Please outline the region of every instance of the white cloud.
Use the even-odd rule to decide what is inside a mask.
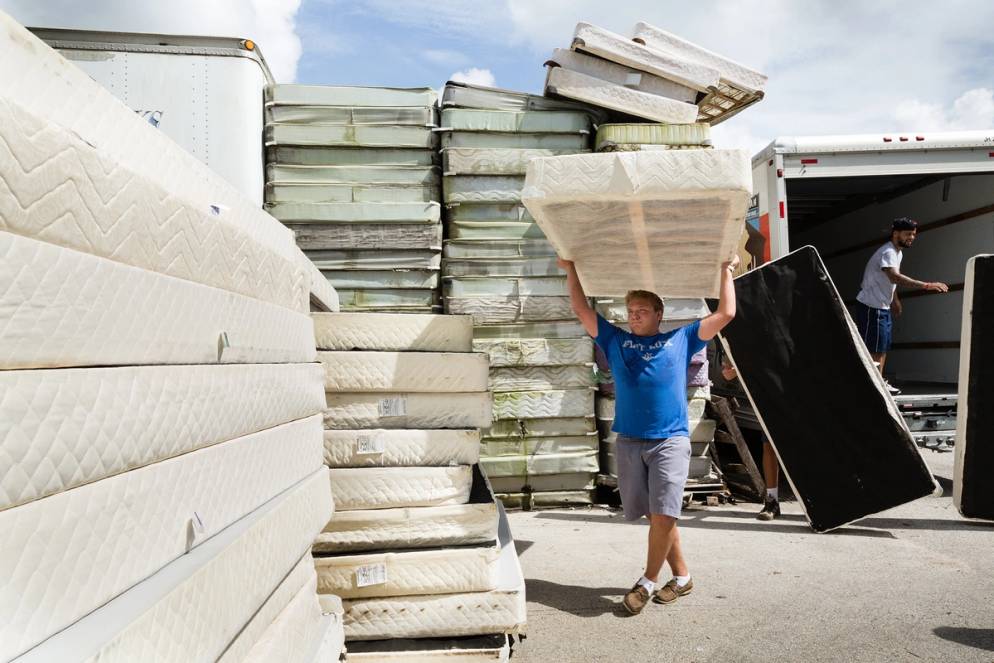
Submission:
[[[457,51],[442,49],[427,49],[422,52],[423,57],[430,62],[441,65],[460,66],[468,62],[469,58],[464,54]]]
[[[488,87],[496,87],[496,81],[494,75],[489,69],[471,68],[463,71],[457,71],[450,76],[448,80],[459,82]]]
[[[302,50],[294,21],[302,0],[173,0],[167,3],[137,2],[130,0],[93,0],[84,3],[73,0],[0,0],[0,11],[6,12],[23,24],[34,27],[52,27],[115,31],[219,36],[251,38],[258,44],[276,79],[282,82],[293,82]]]

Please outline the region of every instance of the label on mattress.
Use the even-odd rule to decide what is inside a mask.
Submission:
[[[385,450],[385,441],[382,437],[370,435],[361,435],[357,437],[356,446],[356,454],[382,454]],[[403,400],[401,399],[384,399],[380,403],[393,400]],[[381,405],[381,413],[383,409]]]
[[[358,588],[387,583],[387,573],[385,564],[380,564],[372,564],[358,567],[355,572],[356,580],[356,585]]]
[[[378,406],[379,415],[383,417],[396,416],[405,416],[407,413],[407,400],[405,396],[398,396],[380,399]]]

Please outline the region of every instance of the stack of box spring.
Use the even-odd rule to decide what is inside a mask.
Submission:
[[[346,639],[363,655],[377,654],[377,661],[418,652],[423,656],[441,646],[434,638],[455,638],[451,647],[475,649],[471,636],[518,634],[524,626],[524,586],[510,534],[479,462],[481,429],[491,423],[487,356],[472,351],[472,321],[468,316],[402,315],[383,313],[316,314],[315,320],[318,356],[324,367],[328,406],[325,412],[325,462],[329,467],[337,513],[314,543],[319,593],[343,599]],[[402,644],[383,642],[411,638]]]
[[[484,434],[482,463],[497,493],[510,505],[589,503],[598,466],[596,433],[593,423],[593,349],[589,338],[576,326],[562,271],[557,267],[555,251],[520,203],[527,162],[534,158],[589,152],[594,122],[603,116],[583,105],[501,90],[451,83],[443,91],[441,129],[443,188],[447,234],[443,258],[443,283],[446,312],[473,315],[477,350],[491,355],[490,389],[494,392],[494,426]]]
[[[286,229],[242,198],[201,164],[12,20],[0,13],[0,215],[0,419],[0,525],[5,533],[0,546],[0,660],[202,661],[242,659],[293,631],[293,647],[281,647],[287,661],[338,660],[343,633],[340,615],[325,614],[315,592],[309,545],[334,509],[321,456],[323,388],[308,311],[312,276]],[[316,292],[330,304],[327,288]]]
[[[298,243],[338,290],[344,310],[371,311],[428,312],[439,310],[438,293],[441,243],[440,184],[434,128],[438,126],[437,94],[430,89],[277,85],[266,90],[267,209],[296,232]]]
[[[698,121],[716,125],[762,99],[766,80],[764,75],[641,21],[635,26],[631,40],[588,23],[577,23],[570,49],[556,49],[548,61],[545,91],[547,95],[580,101],[609,110],[619,116],[632,116],[658,122],[680,124]]]

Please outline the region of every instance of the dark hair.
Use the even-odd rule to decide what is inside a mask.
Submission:
[[[893,220],[891,232],[896,232],[913,230],[917,230],[918,226],[918,222],[908,217],[901,217]]]
[[[660,297],[656,294],[650,291],[642,290],[630,290],[625,297],[626,307],[634,299],[646,301],[652,305],[655,311],[659,312],[663,311],[663,303]]]

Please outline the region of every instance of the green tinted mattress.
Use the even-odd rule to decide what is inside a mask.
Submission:
[[[274,203],[267,206],[267,211],[273,216],[281,221],[292,223],[306,223],[310,222],[325,223],[333,222],[354,223],[438,223],[440,219],[440,205],[436,203]]]
[[[265,100],[268,105],[290,104],[295,105],[355,106],[378,107],[419,106],[434,106],[438,98],[435,90],[429,87],[417,88],[366,87],[362,86],[326,86],[287,84],[267,86],[265,93]]]
[[[294,124],[370,125],[401,126],[438,126],[438,111],[432,107],[354,107],[299,105],[269,105],[266,109],[267,122]]]
[[[343,147],[360,147],[415,148],[432,149],[435,144],[435,135],[432,129],[427,127],[404,127],[353,125],[307,125],[270,123],[264,127],[265,145],[317,145]]]

